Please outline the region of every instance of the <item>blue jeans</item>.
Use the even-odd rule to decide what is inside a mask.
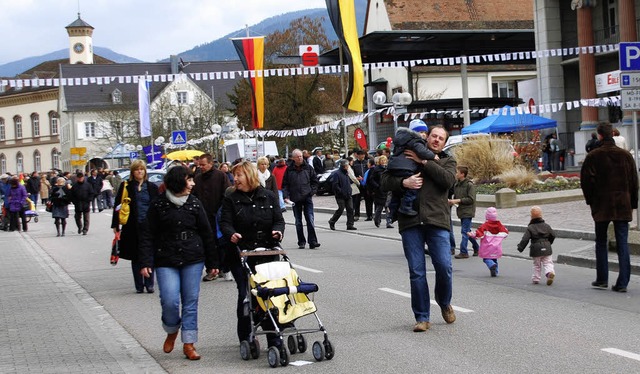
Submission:
[[[402,242],[410,273],[411,301],[413,313],[417,322],[430,321],[430,298],[426,272],[426,263],[424,251],[424,243],[428,245],[431,260],[435,271],[436,281],[434,292],[437,304],[442,308],[450,305],[452,294],[452,268],[448,230],[429,225],[415,226],[401,231]]]
[[[296,230],[298,243],[299,246],[304,246],[307,242],[304,235],[304,229],[302,219],[303,212],[307,225],[308,244],[313,245],[318,244],[318,242],[314,226],[314,217],[312,196],[309,196],[303,201],[298,202],[296,201],[292,208],[294,213]]]
[[[174,333],[181,329],[181,337],[183,343],[196,343],[198,339],[198,327],[197,322],[199,293],[200,289],[200,279],[204,266],[204,261],[179,267],[160,267],[155,269],[157,281],[159,287],[162,312],[162,324],[166,334]],[[182,308],[179,307],[182,302]]]
[[[453,223],[452,216],[450,216],[450,229],[449,234],[450,248],[453,250],[455,250],[456,245],[455,243],[455,239],[453,227]]]
[[[286,206],[283,198],[283,194],[282,190],[278,190],[279,202],[281,211],[282,209],[286,209]]]
[[[613,221],[619,265],[619,274],[615,285],[618,287],[626,288],[629,282],[631,271],[630,258],[628,244],[628,239],[629,223],[625,221]],[[608,259],[607,236],[607,229],[610,221],[604,222],[595,222],[596,244],[595,242],[597,282],[608,283]]]
[[[498,273],[498,260],[496,259],[483,259],[483,261],[490,270],[491,268],[491,267],[495,265],[496,266],[495,270],[497,275]]]
[[[478,251],[479,247],[478,243],[475,239],[468,236],[468,233],[471,229],[472,218],[461,218],[461,233],[462,235],[460,245],[460,254],[468,254],[467,248],[467,244],[469,240],[472,245],[473,251]]]

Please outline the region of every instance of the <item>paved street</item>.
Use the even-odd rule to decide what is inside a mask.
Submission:
[[[479,259],[454,260],[454,304],[458,318],[454,325],[445,325],[436,306],[432,314],[432,328],[422,335],[411,332],[413,321],[408,296],[408,275],[396,229],[376,229],[371,222],[357,221],[358,231],[346,233],[344,218],[336,224],[338,231],[328,231],[329,213],[316,213],[321,250],[299,250],[295,244],[295,229],[288,224],[284,244],[302,279],[320,284],[315,299],[320,316],[337,351],[333,361],[315,362],[310,352],[294,355],[290,367],[278,369],[317,373],[403,373],[423,366],[428,372],[473,373],[539,372],[544,361],[544,370],[567,373],[640,372],[640,327],[637,323],[640,306],[640,277],[633,275],[627,295],[588,287],[595,275],[594,269],[556,264],[557,279],[552,287],[530,284],[531,260],[514,249],[522,234],[514,230],[504,244],[506,256],[500,262],[500,276],[493,279]],[[203,284],[200,303],[200,341],[197,346],[204,359],[194,363],[184,359],[179,349],[168,355],[160,351],[164,335],[160,325],[160,308],[157,294],[135,294],[127,260],[113,267],[107,262],[112,234],[108,227],[111,216],[105,212],[93,215],[89,236],[78,236],[70,223],[69,236],[56,239],[51,219],[42,211],[39,223],[32,223],[27,234],[0,232],[4,261],[0,262],[0,341],[4,348],[0,363],[1,373],[145,373],[224,373],[265,372],[269,369],[264,350],[259,360],[241,361],[235,336],[235,282],[217,281]],[[582,202],[544,205],[545,217],[555,227],[570,228],[569,217],[583,218],[584,212],[566,212]],[[594,245],[591,241],[562,238],[554,246],[554,256]],[[503,223],[525,225],[528,221],[528,208],[498,211]],[[315,205],[331,206],[332,197],[321,197]],[[307,316],[297,322],[300,328],[314,323]],[[308,335],[309,344],[322,336]],[[286,213],[287,222],[292,223],[291,212]],[[433,273],[428,279],[433,286]]]

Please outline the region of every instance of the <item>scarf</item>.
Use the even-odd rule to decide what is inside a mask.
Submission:
[[[259,181],[261,186],[264,187],[266,187],[266,181],[270,176],[271,175],[269,170],[267,168],[264,173],[260,172],[260,170],[258,170]]]
[[[189,196],[189,195],[178,197],[173,194],[169,191],[167,189],[166,194],[166,195],[169,201],[178,207],[180,207],[185,204]]]

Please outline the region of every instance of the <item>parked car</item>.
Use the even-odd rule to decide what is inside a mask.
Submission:
[[[330,182],[328,180],[329,176],[339,168],[334,168],[334,169],[327,171],[326,171],[318,177],[319,182],[318,186],[317,195],[320,196],[325,195],[323,194],[333,195],[332,187]]]
[[[166,172],[162,170],[149,170],[148,168],[147,172],[148,180],[153,183],[159,186],[163,183],[163,179]],[[130,170],[126,170],[119,173],[119,174],[122,178],[123,181],[128,179],[130,175]]]

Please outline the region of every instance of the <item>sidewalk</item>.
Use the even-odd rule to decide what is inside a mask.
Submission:
[[[118,323],[44,251],[29,235],[13,232],[0,232],[0,245],[2,256],[0,268],[0,345],[4,348],[0,353],[0,373],[162,373],[166,372],[128,332]]]
[[[555,231],[558,238],[584,240],[585,243],[568,252],[557,254],[556,262],[576,266],[595,268],[595,255],[594,242],[595,238],[594,225],[589,207],[582,201],[571,201],[569,202],[558,202],[547,204],[539,204],[543,212],[543,218]],[[530,205],[521,207],[498,209],[498,219],[512,232],[524,232],[530,220]],[[359,229],[358,234],[388,238],[400,240],[397,228],[387,230],[382,224],[380,229],[374,227],[373,222],[362,222],[366,218],[364,202],[360,206],[361,219],[357,224]],[[338,206],[332,196],[315,196],[314,201],[314,212],[332,214]],[[632,274],[640,275],[640,256],[631,255]],[[617,253],[609,252],[609,271],[618,271]],[[476,212],[476,218],[472,221],[475,228],[483,222],[485,208],[479,207]],[[524,251],[521,255],[509,253],[504,256],[528,257],[528,251]],[[636,227],[637,218],[634,211],[634,218],[630,224],[631,228]],[[325,221],[316,219],[316,225],[322,226]],[[454,219],[454,225],[460,225],[459,220]]]

